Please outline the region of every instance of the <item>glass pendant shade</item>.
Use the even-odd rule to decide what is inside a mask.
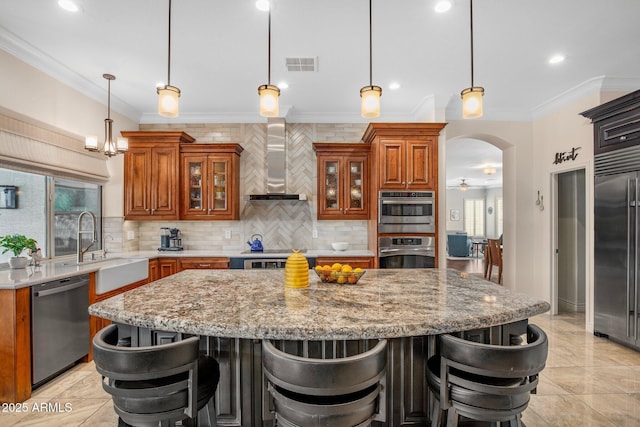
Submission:
[[[259,98],[259,114],[264,117],[277,117],[279,114],[279,99],[280,91],[277,86],[267,84],[259,86],[258,90]]]
[[[483,114],[483,109],[482,98],[484,94],[484,88],[480,87],[471,87],[463,90],[461,93],[463,107],[462,114],[463,118],[465,119],[480,118]]]
[[[179,103],[178,99],[180,96],[180,91],[177,87],[166,85],[161,87],[157,88],[157,92],[159,96],[158,107],[158,114],[162,116],[171,118],[178,117],[179,111]]]
[[[380,116],[380,99],[382,92],[382,88],[378,86],[372,86],[364,86],[360,91],[361,101],[361,116],[364,118],[376,118]]]
[[[84,148],[90,151],[98,151],[98,143],[97,136],[87,136],[85,139],[85,143]]]

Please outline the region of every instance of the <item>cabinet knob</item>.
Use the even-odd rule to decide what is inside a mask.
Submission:
[[[406,183],[407,182],[403,181],[402,184],[405,185]]]

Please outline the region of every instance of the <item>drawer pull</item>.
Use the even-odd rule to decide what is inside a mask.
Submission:
[[[199,264],[199,267],[210,267],[210,264]]]

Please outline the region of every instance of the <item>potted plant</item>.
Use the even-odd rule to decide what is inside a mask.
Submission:
[[[3,254],[10,251],[13,253],[14,257],[9,259],[9,266],[12,268],[25,268],[29,261],[28,257],[21,257],[22,252],[26,249],[33,253],[37,250],[36,241],[23,235],[15,234],[11,235],[0,236],[0,247],[4,248]]]

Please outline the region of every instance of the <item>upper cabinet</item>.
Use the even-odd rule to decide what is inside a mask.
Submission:
[[[124,220],[179,220],[179,200],[178,196],[179,188],[178,178],[179,172],[179,156],[180,144],[192,143],[195,139],[183,132],[137,131],[122,131],[122,135],[129,139],[129,151],[125,153],[124,182]]]
[[[181,202],[180,219],[191,220],[239,220],[239,192],[240,154],[244,149],[238,144],[186,144],[181,147]]]
[[[438,137],[440,130],[446,125],[443,123],[370,123],[362,139],[366,143],[371,143],[376,156],[378,189],[395,190],[437,190],[437,155]]]
[[[365,220],[369,218],[369,185],[370,145],[361,143],[313,143],[317,155],[318,179],[318,220],[348,219],[355,220]]]

